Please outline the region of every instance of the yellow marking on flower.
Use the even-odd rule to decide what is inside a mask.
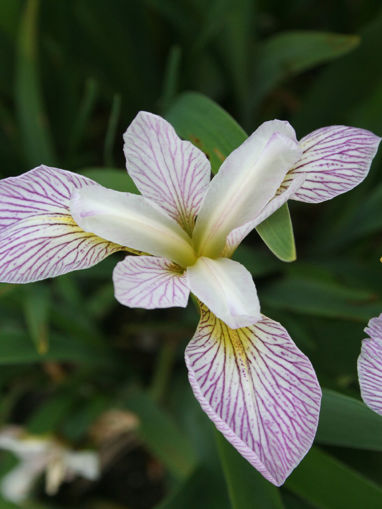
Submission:
[[[111,242],[90,232],[85,231],[75,222],[74,218],[70,215],[64,215],[59,214],[55,215],[41,215],[41,221],[50,224],[54,224],[67,226],[71,231],[73,233],[79,235],[83,238],[91,239],[95,244],[106,243],[110,249],[114,252],[123,251],[138,255],[146,255],[146,253],[123,246],[116,243]]]
[[[212,313],[205,305],[198,301],[200,313],[201,313],[201,319],[207,318],[206,324],[210,325],[213,332],[211,335],[218,341],[224,344],[226,352],[238,358],[245,367],[248,367],[248,363],[246,351],[246,333],[245,335],[246,328],[238,329],[232,329]]]

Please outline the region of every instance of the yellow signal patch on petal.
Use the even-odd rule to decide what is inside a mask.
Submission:
[[[36,281],[66,273],[75,270],[87,268],[96,264],[111,254],[127,248],[82,230],[70,215],[49,213],[31,216],[16,222],[0,230],[0,266],[1,282],[22,283]],[[137,251],[129,250],[139,254]]]
[[[259,321],[248,327],[233,330],[215,316],[205,305],[200,304],[201,317],[196,333],[187,347],[185,356],[192,389],[202,408],[222,433],[243,456],[271,482],[279,486],[301,460],[311,446],[317,427],[320,405],[321,391],[310,361],[295,345],[284,328],[278,323],[262,315]]]

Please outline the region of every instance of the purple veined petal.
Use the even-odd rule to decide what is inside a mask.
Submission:
[[[213,259],[200,257],[195,264],[188,268],[186,273],[188,285],[192,293],[202,302],[213,311],[213,313],[233,329],[246,326],[254,323],[260,319],[260,306],[255,285],[251,275],[247,269],[238,262],[225,258]]]
[[[221,166],[217,175],[212,179],[197,219],[193,236],[198,254],[214,258],[220,256],[224,248],[227,236],[231,231],[253,220],[258,216],[265,206],[275,195],[287,173],[301,157],[302,152],[297,142],[293,128],[286,122],[275,120],[263,124],[240,146],[228,156]]]
[[[288,201],[288,200],[302,184],[305,179],[305,175],[302,174],[297,176],[288,183],[288,187],[286,189],[282,188],[274,198],[272,198],[257,217],[242,226],[231,231],[227,238],[225,248],[222,255],[226,257],[231,257],[234,252],[246,236],[255,228],[269,217],[277,210]]]
[[[185,357],[192,389],[202,408],[215,425],[239,452],[246,459],[267,479],[276,485],[281,485],[310,449],[316,432],[320,408],[321,392],[314,370],[309,360],[295,345],[284,328],[278,323],[264,316],[254,326],[236,330],[231,330],[202,305],[201,317],[196,333],[186,349]]]
[[[79,226],[84,230],[95,234],[110,241],[157,256],[167,258],[184,267],[195,262],[195,255],[190,238],[177,222],[169,216],[159,206],[140,195],[115,191],[101,186],[89,186],[76,191],[73,195],[70,205],[71,214]]]
[[[377,317],[373,318],[369,321],[368,326],[365,330],[369,338],[362,340],[361,352],[358,359],[358,374],[362,399],[372,410],[381,415],[382,415],[382,314]]]
[[[124,134],[124,150],[128,172],[143,196],[152,200],[165,210],[169,216],[176,220],[188,233],[192,233],[195,221],[210,180],[210,164],[204,153],[188,141],[182,141],[177,135],[173,127],[165,120],[159,116],[143,111],[137,115]]]
[[[0,181],[0,282],[25,283],[57,276],[71,271],[88,268],[96,264],[111,254],[126,248],[84,231],[74,222],[69,210],[69,203],[74,190],[97,185],[92,180],[61,169],[41,166],[17,177],[11,177]]]
[[[136,307],[148,309],[175,307],[186,307],[187,305],[190,292],[188,288],[186,279],[180,268],[170,261],[163,258],[144,256],[137,257],[131,256],[127,256],[124,260],[118,263],[115,268],[113,274],[113,279],[116,299],[122,304],[134,308]]]
[[[286,182],[300,173],[306,173],[306,179],[298,191],[291,198],[295,200],[312,203],[316,203],[328,200],[353,188],[363,181],[367,175],[381,139],[369,131],[363,129],[344,126],[331,126],[316,130],[309,134],[299,142],[303,151],[303,156],[294,169],[287,175]]]

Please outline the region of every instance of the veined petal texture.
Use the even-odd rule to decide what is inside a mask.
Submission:
[[[190,238],[177,222],[168,216],[162,209],[146,200],[143,196],[115,191],[99,186],[92,186],[77,191],[73,196],[70,207],[72,215],[78,224],[85,230],[122,245],[154,255],[167,258],[183,266],[193,263],[195,258]]]
[[[303,150],[303,156],[292,171],[286,176],[286,181],[301,173],[306,173],[306,178],[303,184],[291,198],[295,200],[312,203],[316,203],[328,200],[353,188],[363,181],[367,175],[381,139],[369,131],[358,128],[343,126],[331,126],[316,130],[309,134],[300,141],[300,145]]]
[[[217,175],[212,179],[197,219],[193,236],[199,255],[214,257],[221,255],[228,234],[234,229],[256,218],[270,200],[274,197],[286,174],[301,156],[301,150],[296,140],[293,128],[286,122],[275,120],[263,124],[239,147],[228,156],[221,166]]]
[[[202,305],[200,323],[194,336],[186,349],[185,357],[192,389],[202,408],[226,438],[265,478],[277,485],[281,485],[311,447],[317,427],[321,397],[321,391],[313,368],[309,360],[295,345],[284,328],[278,323],[264,316],[254,326],[235,330],[230,329]]]
[[[358,373],[362,399],[372,410],[381,415],[382,415],[382,314],[377,317],[373,318],[369,321],[368,326],[365,330],[369,337],[363,340],[360,355],[358,359]]]
[[[143,196],[152,200],[166,211],[168,215],[174,219],[191,235],[195,221],[210,180],[210,164],[204,153],[188,141],[182,141],[177,135],[173,127],[164,119],[156,115],[146,112],[140,112],[133,121],[124,135],[124,150],[128,172]]]
[[[226,323],[233,329],[246,326],[255,323],[260,317],[260,306],[255,285],[251,275],[247,269],[238,262],[225,258],[213,259],[200,257],[194,265],[188,268],[186,273],[189,288],[204,304],[212,310],[214,314]]]
[[[64,170],[45,166],[41,166],[17,177],[11,177],[0,181],[0,281],[14,283],[26,283],[60,275],[75,270],[87,268],[96,264],[112,253],[122,249],[123,247],[84,231],[73,220],[69,208],[70,200],[74,190],[97,185],[92,180]]]
[[[122,304],[131,307],[136,307],[148,309],[174,307],[186,307],[187,305],[190,292],[188,288],[186,279],[179,267],[169,260],[162,258],[146,256],[135,257],[128,255],[125,259],[117,264],[114,270],[113,275],[115,294],[116,299]]]

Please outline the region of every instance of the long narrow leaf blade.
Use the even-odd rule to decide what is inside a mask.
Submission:
[[[312,448],[299,466],[286,481],[285,486],[290,490],[320,509],[337,509],[341,508],[356,509],[363,507],[370,509],[377,509],[382,507],[382,488],[365,478],[328,454],[316,448]]]
[[[44,110],[37,63],[37,28],[39,5],[39,0],[29,0],[26,4],[21,20],[19,32],[17,61],[16,68],[16,76],[15,99],[21,133],[28,164],[34,166],[42,163],[54,165],[55,158],[53,146],[46,115]]]
[[[231,445],[217,430],[216,433],[216,441],[228,488],[232,509],[268,509],[283,509],[283,504],[278,489],[262,477]]]

